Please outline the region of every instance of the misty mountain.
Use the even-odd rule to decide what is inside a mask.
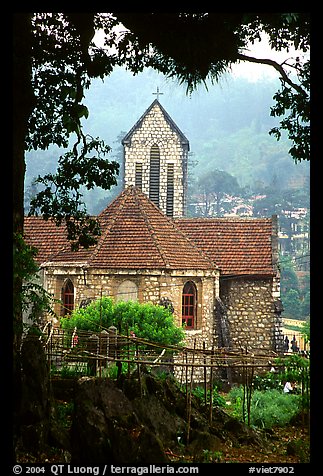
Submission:
[[[89,108],[89,118],[84,121],[84,132],[103,139],[112,149],[110,153],[110,159],[122,160],[121,137],[127,133],[154,100],[157,87],[160,91],[160,102],[190,142],[190,158],[196,165],[190,168],[191,173],[196,177],[207,170],[218,169],[229,173],[236,178],[240,186],[254,187],[256,183],[270,184],[274,177],[278,177],[280,186],[286,188],[298,182],[305,176],[309,176],[309,163],[295,163],[288,153],[291,144],[285,136],[279,141],[269,134],[269,130],[278,125],[278,119],[270,116],[270,107],[274,105],[273,96],[280,86],[279,80],[268,79],[264,78],[255,82],[227,75],[217,84],[202,85],[190,95],[186,94],[185,85],[180,85],[174,80],[168,80],[161,74],[149,69],[135,76],[122,68],[117,68],[104,81],[97,79],[93,81],[84,98],[84,104]],[[55,170],[58,158],[64,151],[52,146],[48,151],[32,151],[27,154],[26,189],[30,194],[32,180],[36,177]],[[84,200],[90,213],[97,209],[98,202],[102,202],[102,208],[108,204],[103,202],[113,197],[114,191],[95,190],[84,192]]]

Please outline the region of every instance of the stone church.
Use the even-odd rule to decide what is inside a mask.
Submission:
[[[176,324],[185,326],[186,344],[191,347],[194,341],[201,348],[203,342],[209,349],[213,346],[234,349],[255,349],[280,351],[282,343],[280,295],[278,261],[278,231],[276,218],[185,218],[187,187],[187,164],[189,141],[156,98],[124,138],[124,191],[98,215],[102,233],[97,244],[86,250],[71,251],[64,227],[56,227],[52,220],[45,221],[40,217],[25,217],[25,234],[27,242],[38,248],[37,258],[44,287],[58,300],[55,311],[59,315],[66,315],[80,305],[103,296],[111,296],[117,300],[134,300],[158,304],[167,301],[172,303]]]

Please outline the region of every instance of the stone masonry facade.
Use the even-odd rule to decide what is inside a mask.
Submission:
[[[137,164],[141,164],[142,170],[142,191],[149,197],[150,177],[150,155],[152,146],[157,146],[160,154],[160,173],[159,196],[159,207],[166,215],[167,187],[167,168],[170,163],[173,167],[173,180],[174,188],[173,217],[180,217],[185,215],[186,202],[188,143],[183,144],[181,137],[178,133],[166,119],[162,109],[157,101],[154,105],[144,117],[140,125],[136,127],[129,140],[124,140],[124,166],[125,174],[124,183],[125,187],[136,184],[136,179],[135,177]]]
[[[119,270],[91,269],[85,270],[79,266],[63,267],[53,266],[46,269],[46,283],[48,291],[57,299],[61,299],[61,290],[67,278],[71,280],[74,286],[75,298],[75,308],[79,307],[83,300],[89,300],[99,299],[101,295],[118,299],[118,289],[125,281],[134,283],[138,291],[136,298],[139,302],[150,302],[158,305],[163,297],[170,300],[174,308],[175,321],[180,327],[182,314],[182,294],[184,285],[187,281],[191,281],[195,284],[197,291],[197,311],[195,328],[186,331],[185,347],[200,349],[205,348],[209,350],[214,346],[215,350],[219,346],[218,321],[215,305],[216,298],[220,297],[226,309],[226,318],[228,323],[230,348],[234,350],[248,350],[264,352],[273,350],[277,345],[277,341],[281,338],[279,316],[275,311],[272,292],[273,280],[269,278],[248,279],[244,278],[226,279],[220,278],[218,271],[179,270],[166,272],[162,270]],[[195,367],[194,376],[195,381],[203,380],[203,367]],[[183,368],[175,366],[174,371],[177,378],[183,378]],[[184,362],[184,354],[180,354],[175,357],[175,362]],[[61,315],[61,308],[58,302],[55,309],[57,315]],[[202,361],[198,354],[195,358],[195,364]]]
[[[97,269],[88,270],[84,273],[83,269],[73,265],[69,269],[53,266],[46,269],[46,284],[48,292],[54,296],[57,300],[61,300],[61,291],[67,278],[73,282],[75,297],[75,308],[79,307],[83,300],[94,300],[99,299],[101,294],[117,299],[119,286],[126,281],[132,281],[137,287],[138,291],[137,300],[142,303],[147,302],[158,304],[162,298],[167,298],[173,303],[175,321],[180,327],[182,312],[182,293],[184,285],[187,281],[193,281],[197,289],[197,304],[196,329],[187,331],[187,345],[191,347],[195,338],[202,347],[203,340],[210,348],[213,337],[213,305],[215,297],[219,291],[219,275],[215,272],[178,270],[167,273],[160,270],[135,271],[128,270],[123,272],[119,270],[109,271]],[[58,301],[55,306],[55,312],[58,317],[61,313],[61,305]]]
[[[175,323],[181,327],[182,309],[182,294],[184,285],[187,281],[191,281],[195,284],[197,291],[197,312],[195,329],[185,331],[185,346],[190,348],[203,349],[211,349],[216,338],[214,331],[214,305],[215,297],[219,295],[219,273],[214,271],[178,270],[167,273],[161,270],[136,270],[130,271],[112,270],[96,269],[84,271],[82,267],[78,266],[64,267],[52,266],[47,268],[45,273],[47,289],[57,300],[61,300],[61,291],[67,278],[73,282],[75,297],[75,308],[79,307],[83,300],[94,300],[99,299],[101,295],[117,299],[119,286],[126,281],[130,281],[136,284],[138,291],[137,298],[139,302],[150,302],[154,304],[159,304],[162,298],[167,298],[173,303]],[[203,381],[203,367],[194,369],[194,381]],[[174,366],[174,375],[179,379],[183,379],[184,367]],[[183,353],[174,357],[174,362],[182,363],[185,357]],[[61,313],[61,305],[58,301],[55,306],[55,312],[58,317]],[[202,360],[196,355],[195,364]],[[53,324],[58,324],[55,318]],[[190,371],[187,379],[190,381]],[[190,357],[187,363],[191,362]],[[209,368],[206,374],[209,375]]]
[[[191,349],[207,350],[227,348],[234,351],[269,352],[282,350],[282,328],[278,258],[278,230],[277,217],[258,219],[217,219],[185,218],[189,142],[159,102],[155,100],[123,139],[124,153],[124,190],[99,216],[102,233],[95,247],[71,253],[63,227],[57,227],[50,221],[44,221],[39,217],[26,217],[25,226],[31,244],[40,250],[38,258],[44,287],[57,301],[54,310],[57,316],[61,316],[102,296],[158,304],[165,298],[173,303],[175,323],[179,326],[187,322],[185,346]],[[196,367],[194,381],[203,380],[203,367]],[[196,352],[195,364],[203,363],[203,354]],[[185,351],[175,357],[179,363],[188,357]],[[185,306],[185,299],[192,299],[195,305]],[[174,366],[175,375],[180,378],[180,367]]]
[[[281,319],[280,315],[276,310],[273,297],[273,278],[245,279],[234,279],[222,278],[220,295],[227,311],[227,320],[229,325],[230,341],[233,349],[256,349],[260,351],[266,351],[276,349],[282,344],[281,323]]]

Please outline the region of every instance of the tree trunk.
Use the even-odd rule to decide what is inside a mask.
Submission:
[[[27,130],[29,117],[35,101],[31,83],[32,72],[31,65],[32,44],[31,13],[20,13],[13,15],[13,229],[14,235],[13,244],[15,253],[19,253],[18,243],[15,235],[23,233],[24,211],[24,189],[25,167],[25,141]],[[14,390],[13,394],[15,399],[14,406],[14,436],[17,436],[21,391],[21,375],[20,354],[22,331],[22,313],[21,298],[22,278],[17,269],[14,269],[13,278],[13,376]]]

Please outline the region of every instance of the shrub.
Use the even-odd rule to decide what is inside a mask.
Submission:
[[[255,391],[252,398],[251,419],[251,424],[261,428],[270,428],[274,426],[284,426],[289,423],[293,416],[294,416],[299,412],[300,406],[300,395],[285,394],[278,390],[272,389],[272,390],[263,392],[259,391]]]
[[[217,386],[214,386],[212,392],[212,400],[213,406],[217,406],[224,407],[226,406],[226,402],[224,398],[219,394]],[[199,386],[197,386],[192,390],[192,394],[196,397],[202,402],[204,402],[205,397],[204,392],[204,388]],[[207,402],[209,405],[210,401],[210,389],[208,389],[207,392]]]
[[[75,310],[69,317],[61,318],[61,325],[63,329],[71,329],[75,328],[96,332],[100,332],[103,328],[107,329],[112,325],[116,327],[120,333],[125,335],[129,331],[133,331],[137,337],[145,339],[150,341],[167,345],[179,345],[183,340],[185,335],[183,329],[176,326],[173,315],[171,311],[162,306],[156,305],[149,303],[142,304],[132,301],[114,303],[111,298],[105,297],[101,299],[93,302],[85,308]]]
[[[281,375],[275,372],[267,372],[266,374],[262,376],[258,375],[255,376],[253,380],[254,390],[269,390],[271,389],[282,390],[283,388]]]
[[[300,395],[284,394],[281,390],[273,389],[263,391],[255,390],[252,396],[251,402],[250,419],[250,424],[257,427],[269,429],[274,426],[284,426],[289,423],[294,416],[299,412],[300,408],[301,399]],[[234,406],[234,415],[243,421],[242,409],[243,389],[242,387],[238,387],[231,390],[228,395]]]
[[[100,303],[100,300],[94,301],[85,308],[79,308],[72,312],[70,316],[64,317],[59,320],[63,329],[72,329],[76,328],[96,332],[102,331],[101,326],[108,329],[113,323],[112,318],[113,302],[111,298],[103,298]]]

